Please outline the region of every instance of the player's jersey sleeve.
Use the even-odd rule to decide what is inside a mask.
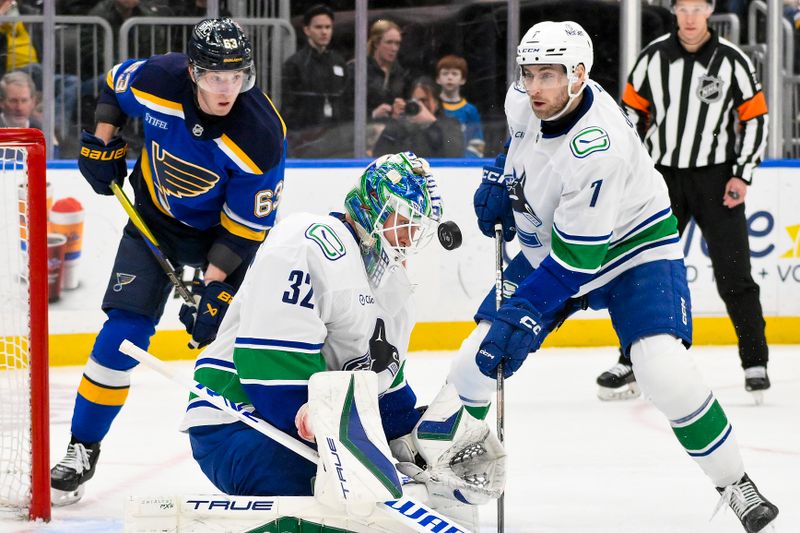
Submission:
[[[285,246],[279,242],[266,253],[263,247],[247,275],[249,281],[237,297],[245,297],[233,349],[233,360],[243,391],[260,416],[283,431],[295,433],[294,418],[300,406],[307,401],[307,386],[309,377],[314,373],[326,370],[326,363],[321,352],[327,332],[318,310],[317,300],[314,293],[314,279],[309,271],[308,250],[302,241],[298,246]]]
[[[738,121],[741,125],[741,135],[739,145],[739,151],[733,170],[733,175],[738,176],[748,183],[752,180],[753,172],[760,162],[766,149],[766,145],[768,120],[766,100],[754,67],[749,57],[736,47],[731,45],[734,51],[733,72],[731,76],[733,81],[733,103],[736,108]]]
[[[230,177],[225,192],[225,200],[220,213],[220,234],[218,242],[241,256],[245,256],[248,250],[262,242],[274,223],[282,195],[286,153],[285,125],[279,113],[267,96],[254,90],[240,96],[241,101],[237,103],[236,114],[229,122],[230,126],[227,131],[214,141],[228,159],[227,170]],[[215,257],[208,257],[213,262],[218,264]]]
[[[622,101],[625,110],[629,118],[634,125],[640,137],[644,138],[653,121],[654,111],[652,107],[652,95],[650,84],[649,70],[651,61],[655,62],[655,68],[659,68],[659,64],[663,56],[657,53],[652,45],[640,54],[628,77],[624,91]]]
[[[152,59],[130,59],[114,66],[107,74],[97,104],[107,104],[118,108],[128,117],[142,117],[147,110],[148,106],[168,115],[183,117],[182,106],[179,102],[159,96],[162,88],[179,86],[182,82],[175,79],[170,71],[162,68]]]
[[[564,171],[573,174],[565,180],[559,204],[555,211],[552,232],[551,251],[534,272],[520,284],[516,294],[527,299],[543,314],[554,311],[570,297],[577,293],[582,285],[591,280],[601,267],[609,249],[628,170],[628,165],[616,155],[606,152],[591,154],[580,164]]]
[[[403,361],[397,374],[389,389],[379,397],[379,406],[383,427],[387,440],[392,440],[410,433],[421,416],[420,412],[415,409],[416,403],[416,396],[404,376],[405,361]]]

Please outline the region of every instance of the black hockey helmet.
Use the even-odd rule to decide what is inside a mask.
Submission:
[[[204,71],[245,71],[247,78],[243,84],[241,92],[251,89],[255,82],[255,74],[251,43],[240,25],[236,22],[229,18],[217,18],[213,19],[204,19],[194,26],[188,45],[187,55],[195,74],[195,80],[199,79]]]

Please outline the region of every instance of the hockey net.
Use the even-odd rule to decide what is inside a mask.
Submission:
[[[0,264],[0,508],[4,517],[13,514],[32,519],[50,520],[49,460],[48,342],[47,293],[47,218],[44,137],[38,129],[0,129],[0,218],[0,245],[3,259]]]

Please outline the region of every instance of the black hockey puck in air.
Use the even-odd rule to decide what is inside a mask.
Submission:
[[[447,221],[439,224],[437,231],[439,241],[443,248],[447,250],[453,250],[457,248],[461,245],[463,240],[461,230],[454,221]]]

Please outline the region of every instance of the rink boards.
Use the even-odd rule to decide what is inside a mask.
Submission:
[[[472,327],[471,317],[480,301],[494,283],[494,254],[492,241],[478,233],[472,208],[472,195],[481,177],[480,160],[437,160],[431,161],[445,201],[445,218],[457,222],[465,237],[461,249],[447,252],[434,243],[411,261],[410,275],[417,288],[418,324],[411,339],[411,350],[455,349]],[[767,320],[768,340],[773,343],[800,343],[800,209],[800,161],[770,161],[758,169],[746,199],[752,259],[752,273],[761,287],[761,300]],[[75,197],[85,209],[84,243],[78,270],[79,288],[62,292],[61,301],[50,304],[51,360],[55,365],[84,363],[105,316],[99,309],[126,216],[114,198],[95,195],[72,162],[53,163],[47,172],[55,198]],[[354,185],[366,161],[340,160],[332,161],[289,161],[286,173],[286,182],[280,209],[281,217],[299,211],[320,212],[341,211],[344,194]],[[727,344],[736,342],[733,331],[715,287],[711,267],[699,230],[690,224],[683,240],[693,305],[696,344]],[[548,338],[546,346],[585,346],[614,345],[616,338],[605,313],[581,312]],[[166,358],[193,358],[195,354],[186,348],[187,337],[177,318],[180,301],[171,300],[153,340],[153,349]],[[518,249],[512,244],[507,247],[506,254],[512,257]]]

